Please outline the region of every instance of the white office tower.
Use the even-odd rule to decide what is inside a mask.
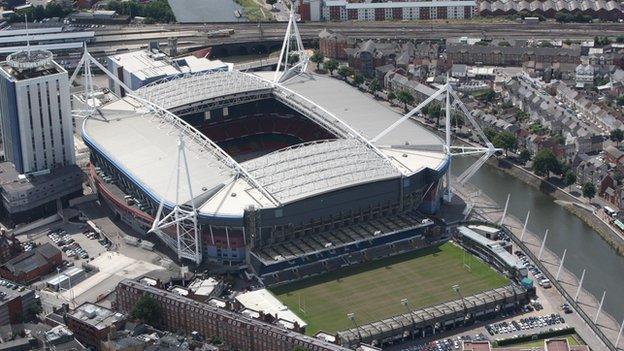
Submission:
[[[9,55],[6,61],[0,63],[0,116],[2,123],[2,135],[6,160],[12,162],[19,173],[24,174],[36,173],[74,164],[75,160],[68,73],[52,59],[52,53],[46,50],[27,50]]]

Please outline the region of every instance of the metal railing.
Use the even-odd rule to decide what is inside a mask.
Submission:
[[[556,278],[542,263],[538,258],[513,232],[503,225],[502,226],[494,223],[483,221],[468,221],[463,224],[483,224],[500,228],[516,245],[522,249],[522,250],[540,270],[551,282],[552,285],[557,289],[570,305],[593,331],[596,337],[598,337],[609,350],[614,351],[618,351],[615,346],[587,314],[575,300],[565,289]]]

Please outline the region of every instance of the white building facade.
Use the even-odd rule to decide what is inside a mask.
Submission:
[[[332,21],[345,21],[349,20],[366,21],[409,20],[454,19],[458,19],[471,18],[477,14],[477,8],[476,1],[457,0],[411,1],[407,1],[395,2],[391,1],[385,2],[349,2],[345,0],[325,0],[321,5],[321,20]],[[310,2],[310,13],[314,10],[315,3]],[[309,20],[315,20],[309,17]]]
[[[47,171],[59,167],[75,164],[75,157],[68,73],[52,59],[52,55],[49,51],[38,50],[31,53],[19,52],[9,56],[5,62],[0,63],[0,118],[2,122],[2,134],[6,160],[12,162],[19,173],[27,174]]]

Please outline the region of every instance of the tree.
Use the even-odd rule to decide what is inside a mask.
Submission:
[[[412,94],[405,90],[400,90],[396,95],[397,99],[404,105],[404,109],[407,113],[407,105],[412,103],[414,102],[414,98]]]
[[[531,154],[529,150],[525,149],[523,149],[519,154],[519,160],[524,163],[528,162],[531,158],[532,155]]]
[[[290,53],[288,56],[288,63],[289,65],[293,65],[299,62],[300,58],[299,54],[295,53]]]
[[[455,129],[460,128],[464,125],[464,119],[462,114],[455,111],[454,110],[451,114],[450,118],[451,126],[455,128]]]
[[[519,122],[521,122],[527,119],[529,115],[528,113],[522,110],[518,110],[516,113],[516,120]]]
[[[382,90],[382,86],[379,81],[379,80],[375,78],[369,84],[369,88],[375,97],[377,97],[377,92],[381,91]]]
[[[324,63],[324,68],[330,72],[330,75],[333,75],[333,72],[339,67],[339,63],[337,60],[333,59],[330,59]]]
[[[551,172],[557,173],[561,170],[561,165],[559,161],[550,149],[543,149],[536,154],[533,161],[533,169],[536,174],[540,176],[549,176]]]
[[[156,325],[160,322],[161,316],[161,309],[156,300],[150,296],[144,294],[137,302],[131,312],[131,316],[136,319],[138,319],[147,324],[152,326]]]
[[[365,79],[364,78],[361,74],[355,74],[353,80],[354,84],[359,87],[360,85],[364,83]]]
[[[308,59],[312,62],[316,63],[317,67],[317,71],[320,70],[320,64],[323,63],[324,59],[324,55],[318,50],[314,50],[314,51],[310,58]]]
[[[568,170],[565,174],[563,178],[563,182],[565,186],[569,188],[568,190],[570,190],[571,185],[572,185],[576,182],[577,178],[574,172],[570,170]]]
[[[512,133],[508,131],[502,131],[496,135],[492,142],[497,148],[503,148],[505,151],[505,156],[508,156],[508,149],[515,149],[517,146],[517,140],[516,136]]]
[[[270,5],[275,5],[273,4],[277,3],[277,0],[265,0],[266,3]]]
[[[617,104],[620,106],[624,106],[624,95],[622,95],[617,98]]]
[[[391,102],[397,98],[396,94],[392,91],[390,91],[388,95],[388,100]]]
[[[438,128],[440,124],[439,121],[442,111],[440,104],[434,102],[427,106],[426,111],[423,112],[430,118],[436,120],[436,125]]]
[[[354,74],[353,69],[347,66],[340,66],[337,73],[344,79],[347,79],[345,78]]]
[[[496,97],[496,93],[491,89],[486,90],[486,91],[473,94],[474,97],[479,100],[486,102],[492,102]]]
[[[595,185],[591,182],[587,182],[583,185],[582,190],[582,192],[583,196],[587,198],[591,201],[591,200],[596,194],[596,189]]]
[[[619,143],[623,141],[624,139],[624,131],[623,131],[620,129],[615,129],[611,131],[610,136],[610,140],[616,142],[616,145],[619,146]]]

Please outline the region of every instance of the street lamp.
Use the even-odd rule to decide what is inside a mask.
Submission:
[[[402,300],[401,298],[401,304],[406,308],[409,315],[411,319],[412,323],[412,330],[410,334],[412,334],[412,336],[414,336],[415,326],[415,322],[412,309],[411,308],[409,304],[409,302],[407,298],[403,298]]]
[[[355,317],[355,313],[352,312],[347,314],[347,318],[353,323],[357,332],[359,341],[361,342],[361,338],[362,339],[358,324],[357,323]]]
[[[452,287],[453,291],[458,295],[462,303],[464,310],[466,310],[466,305],[462,295],[461,294],[460,289],[460,285],[458,284],[454,284]]]

